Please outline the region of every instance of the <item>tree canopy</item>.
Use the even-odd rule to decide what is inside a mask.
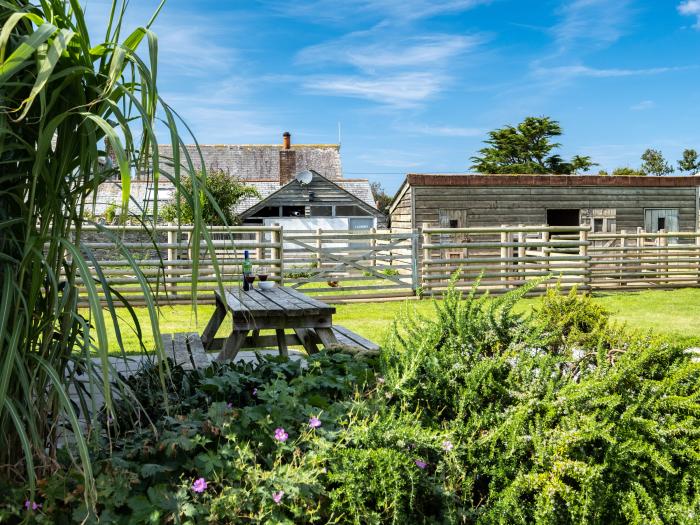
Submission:
[[[485,142],[488,146],[479,150],[479,154],[471,158],[473,163],[471,168],[481,173],[500,174],[573,174],[588,170],[595,165],[588,156],[576,155],[567,161],[554,151],[562,145],[552,140],[563,134],[560,123],[548,117],[528,117],[515,127],[510,125],[489,132],[489,138]]]
[[[694,174],[700,172],[700,161],[698,157],[698,152],[694,149],[684,149],[682,158],[678,162],[678,167],[679,171],[683,172],[687,172],[690,174]]]
[[[646,175],[664,176],[674,172],[674,168],[665,159],[661,151],[649,148],[642,154],[641,158],[643,162],[640,168],[641,172]]]
[[[207,198],[201,198],[201,215],[204,222],[210,225],[223,225],[225,220],[228,225],[235,224],[238,219],[234,212],[235,206],[243,199],[247,197],[260,197],[259,193],[254,187],[246,185],[241,181],[227,172],[220,169],[212,169],[207,172],[205,179],[202,172],[197,173],[197,177],[200,182],[199,186],[203,187],[202,191],[208,193]],[[187,192],[178,194],[177,198],[165,205],[160,216],[167,221],[174,221],[179,219],[181,223],[190,224],[194,217],[191,200],[185,197],[192,195],[192,179],[188,176],[183,176],[180,182]]]
[[[371,190],[378,209],[383,213],[387,213],[392,200],[391,196],[387,194],[380,182],[375,181],[370,183]]]

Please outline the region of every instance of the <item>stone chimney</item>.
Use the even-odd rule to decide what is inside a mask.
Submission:
[[[283,135],[283,146],[279,153],[279,183],[283,185],[294,179],[296,172],[296,151],[291,148],[291,136],[289,132],[285,132]]]

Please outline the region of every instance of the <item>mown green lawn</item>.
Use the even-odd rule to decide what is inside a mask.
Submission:
[[[700,345],[700,289],[685,289],[670,291],[653,291],[600,294],[595,295],[595,300],[611,312],[614,319],[634,330],[645,332],[651,330],[660,335],[691,345]],[[367,338],[380,343],[401,308],[413,308],[428,316],[434,307],[431,300],[375,303],[361,303],[338,305],[334,323],[343,325]],[[206,305],[198,307],[197,320],[190,306],[161,307],[160,327],[162,332],[202,331],[213,311],[213,306]],[[128,352],[139,352],[136,336],[126,310],[120,309],[122,337]],[[143,330],[150,342],[152,333],[146,308],[137,308],[136,312]],[[523,310],[537,307],[539,299],[528,299],[523,302]],[[109,329],[112,340],[109,348],[117,349],[113,330]],[[218,336],[224,336],[228,325],[225,321]]]

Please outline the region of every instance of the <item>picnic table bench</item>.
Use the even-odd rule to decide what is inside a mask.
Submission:
[[[269,290],[252,289],[248,292],[237,288],[225,290],[223,296],[219,291],[215,292],[216,308],[201,337],[204,349],[208,351],[220,350],[218,361],[233,360],[241,348],[261,348],[275,346],[279,349],[280,355],[288,356],[288,346],[300,345],[310,354],[317,352],[319,344],[327,347],[340,344],[368,349],[378,349],[377,345],[346,329],[332,324],[332,317],[336,312],[335,307],[290,288],[277,286]],[[220,338],[214,337],[229,313],[232,315],[232,329],[227,337]],[[276,335],[261,335],[260,330],[274,330]],[[289,329],[294,333],[288,334],[284,331]]]

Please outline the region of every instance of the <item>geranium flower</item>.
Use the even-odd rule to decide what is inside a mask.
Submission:
[[[288,438],[288,433],[285,432],[284,428],[277,428],[274,435],[274,439],[279,441],[282,442],[286,441]]]
[[[206,481],[203,477],[201,477],[196,480],[195,481],[192,486],[192,490],[197,493],[201,493],[205,491],[207,489],[208,485]]]
[[[425,469],[427,465],[428,464],[420,459],[416,459],[415,462],[416,465],[421,469]]]
[[[442,447],[445,451],[449,452],[453,449],[453,445],[450,440],[446,440],[442,442]]]
[[[42,504],[38,504],[35,502],[28,500],[26,500],[24,504],[25,509],[29,510],[31,507],[31,510],[35,511],[42,508]]]
[[[272,497],[273,501],[277,504],[279,505],[284,495],[284,491],[280,490],[281,491],[273,492]]]
[[[322,424],[320,420],[316,417],[311,417],[309,420],[309,427],[313,428],[314,429],[319,428]]]

